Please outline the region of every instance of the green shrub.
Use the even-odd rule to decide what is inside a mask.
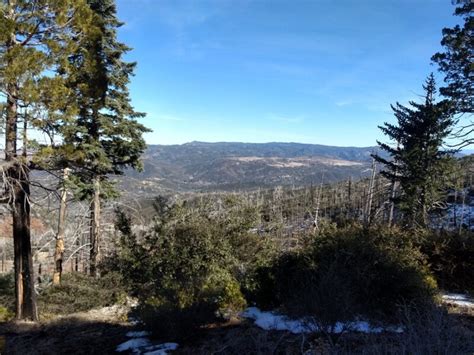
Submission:
[[[112,305],[125,300],[126,294],[121,282],[121,278],[119,274],[115,273],[110,273],[105,275],[98,279],[79,273],[67,273],[64,274],[60,285],[51,285],[42,292],[39,297],[39,309],[43,315],[69,314]]]
[[[9,273],[0,275],[0,306],[2,309],[0,312],[3,316],[0,315],[5,321],[8,314],[14,313],[15,301],[15,288],[14,277],[13,273]]]
[[[436,283],[430,273],[423,255],[413,244],[410,236],[397,230],[378,228],[380,229],[365,230],[360,228],[339,230],[332,234],[325,235],[315,238],[313,249],[310,253],[317,264],[317,271],[323,271],[336,262],[337,270],[352,293],[359,312],[372,315],[379,313],[386,315],[392,315],[396,310],[396,303],[429,300],[436,290]]]
[[[294,296],[295,290],[302,288],[298,280],[305,280],[310,277],[314,270],[311,259],[307,251],[302,252],[290,252],[284,253],[274,259],[270,265],[266,265],[259,268],[254,272],[255,286],[253,289],[246,289],[246,296],[251,302],[256,304],[263,309],[270,309],[275,308],[287,303]]]
[[[339,230],[328,230],[322,234],[315,236],[312,245],[301,253],[286,253],[275,260],[272,268],[261,269],[261,287],[255,294],[255,299],[266,300],[265,306],[282,306],[292,313],[300,315],[314,313],[321,318],[331,314],[337,314],[338,304],[351,312],[340,312],[339,316],[344,318],[359,315],[374,317],[394,317],[399,302],[416,302],[423,303],[432,299],[436,288],[436,283],[430,273],[423,255],[413,244],[409,236],[397,230],[381,229],[365,230],[361,228],[353,227]]]
[[[465,232],[461,234],[442,231],[437,233],[426,233],[421,235],[418,241],[422,252],[426,255],[431,270],[437,280],[440,287],[447,290],[465,292],[465,291],[474,292],[474,233]]]
[[[140,316],[151,329],[158,332],[165,331],[173,338],[180,337],[180,332],[206,323],[219,317],[229,317],[244,308],[246,304],[238,278],[246,278],[239,273],[253,263],[254,256],[248,256],[243,250],[248,242],[255,249],[255,243],[239,225],[231,223],[231,216],[223,214],[214,217],[203,213],[182,216],[187,212],[181,204],[171,208],[160,208],[162,214],[158,216],[152,229],[139,239],[129,228],[130,222],[124,214],[119,212],[118,225],[122,235],[120,247],[110,267],[117,268],[121,273],[131,292],[140,298]],[[157,325],[161,322],[173,324],[163,329]]]
[[[9,321],[13,319],[15,315],[13,311],[9,308],[2,306],[0,306],[0,322],[5,322]]]
[[[159,306],[153,304],[153,300],[149,299],[147,303],[140,303],[137,312],[138,317],[144,324],[146,328],[151,330],[156,336],[169,341],[178,341],[193,335],[195,330],[199,328],[201,325],[215,321],[215,317],[213,313],[214,308],[212,305],[201,302],[182,308],[169,302],[165,303],[160,302]]]
[[[211,274],[205,283],[200,285],[201,289],[199,293],[188,293],[186,289],[175,284],[173,289],[168,288],[142,299],[138,308],[138,315],[148,329],[150,329],[158,336],[174,340],[187,337],[190,331],[208,323],[213,322],[223,317],[229,317],[245,307],[246,302],[240,290],[240,285],[227,273],[217,272]]]

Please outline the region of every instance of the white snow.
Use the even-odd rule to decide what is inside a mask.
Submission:
[[[125,336],[133,338],[117,346],[116,351],[119,352],[127,351],[131,351],[135,354],[150,355],[167,355],[169,351],[177,350],[178,344],[174,343],[165,343],[161,344],[153,345],[149,339],[150,332],[146,331],[129,331]]]
[[[319,331],[319,327],[309,319],[297,319],[293,320],[283,315],[281,315],[275,312],[266,312],[262,311],[256,307],[250,307],[240,314],[245,318],[253,319],[258,327],[267,330],[285,330],[295,334],[314,332]],[[365,321],[355,321],[351,322],[337,322],[334,326],[332,330],[335,333],[341,333],[345,331],[354,331],[366,333],[379,333],[384,331],[397,332],[402,332],[402,328],[393,326],[385,327],[374,327]]]
[[[128,351],[132,351],[135,353],[140,354],[141,352],[140,350],[141,348],[150,346],[151,344],[150,340],[147,338],[133,338],[117,346],[116,351],[119,352]]]
[[[442,295],[442,298],[444,302],[449,304],[453,304],[460,307],[474,308],[474,298],[469,297],[468,295],[464,294],[447,293]]]
[[[172,351],[177,349],[179,344],[175,343],[163,343],[165,344],[154,345],[156,346],[147,347],[146,350],[148,352],[144,352],[143,355],[164,355],[168,354],[168,351]]]
[[[254,320],[256,325],[261,328],[267,330],[287,330],[293,333],[304,333],[312,330],[307,328],[309,327],[304,322],[297,320],[292,320],[282,315],[279,315],[273,312],[266,312],[262,311],[256,307],[250,307],[241,313],[241,317],[252,319]]]

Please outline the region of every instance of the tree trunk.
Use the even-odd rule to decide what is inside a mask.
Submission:
[[[61,191],[60,202],[59,214],[58,221],[58,229],[56,239],[55,253],[54,257],[55,263],[55,270],[53,276],[53,284],[57,285],[61,283],[61,279],[63,267],[63,256],[65,248],[64,246],[65,224],[66,211],[67,203],[67,192],[65,184],[67,180],[69,172],[69,168],[65,168],[63,172],[63,187]]]
[[[397,180],[393,179],[391,184],[390,203],[388,221],[388,225],[390,229],[393,226],[394,218],[395,203],[396,189],[396,181]]]
[[[34,288],[34,273],[31,247],[30,224],[30,198],[29,173],[25,166],[18,165],[12,168],[9,175],[13,183],[13,196],[14,200],[12,208],[13,226],[14,250],[15,283],[16,303],[16,319],[30,319],[34,321],[38,320],[36,300],[36,296]]]
[[[29,170],[25,163],[18,159],[17,152],[18,92],[15,82],[7,84],[7,113],[5,129],[5,160],[12,164],[7,170],[10,198],[10,205],[13,222],[14,260],[15,286],[15,294],[16,300],[15,304],[16,316],[17,319],[30,319],[34,321],[38,320],[36,297],[34,289],[34,273],[31,249],[30,222],[30,191]]]
[[[98,275],[97,264],[99,259],[100,225],[100,215],[101,211],[100,207],[100,177],[95,177],[93,183],[94,189],[94,193],[90,209],[90,242],[91,246],[90,253],[90,275],[96,277],[100,276]]]
[[[320,207],[322,196],[323,182],[324,176],[321,177],[321,182],[319,188],[318,195],[316,203],[316,207],[315,212],[313,224],[314,229],[316,232],[319,228],[319,221]]]
[[[461,184],[462,189],[463,188],[462,195],[462,199],[461,212],[459,226],[459,231],[458,229],[459,234],[461,234],[463,227],[464,220],[464,216],[465,202],[466,192],[463,187]]]
[[[366,228],[370,226],[372,218],[372,205],[373,201],[374,187],[376,171],[376,166],[375,159],[373,159],[372,164],[372,172],[369,184],[368,192],[367,196],[366,209],[364,221],[364,225]]]

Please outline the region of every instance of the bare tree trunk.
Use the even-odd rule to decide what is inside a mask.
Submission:
[[[397,166],[393,174],[395,175],[392,179],[391,189],[390,198],[390,206],[388,220],[388,225],[390,229],[393,225],[394,221],[395,201],[397,186],[397,175],[398,171]],[[399,149],[399,144],[397,144],[397,149]],[[395,162],[396,164],[396,159]]]
[[[2,237],[2,253],[1,270],[3,274],[5,272],[5,268],[6,252],[6,246],[5,239],[6,238]]]
[[[69,170],[68,168],[65,168],[63,172],[63,187],[61,191],[60,202],[59,214],[58,221],[58,227],[56,239],[55,253],[54,257],[55,263],[55,271],[53,275],[53,284],[57,285],[61,283],[61,279],[63,267],[63,256],[65,248],[64,246],[65,224],[66,211],[67,203],[67,190],[65,185],[68,178]]]
[[[352,208],[353,210],[352,197],[352,176],[350,176],[348,180],[347,189],[347,200],[345,206],[346,211],[345,212],[346,219],[353,217],[353,213]]]
[[[394,201],[396,194],[396,182],[394,178],[392,181],[391,187],[390,200],[390,204],[388,220],[388,225],[390,229],[393,225],[394,217],[395,201]]]
[[[372,172],[368,190],[366,208],[364,223],[364,226],[367,227],[369,226],[371,222],[372,204],[373,203],[374,185],[376,172],[376,168],[375,159],[373,159],[372,164]]]
[[[324,178],[322,175],[321,180],[321,182],[319,188],[317,200],[316,205],[315,214],[313,224],[315,230],[318,230],[319,228],[319,218],[320,206],[322,197],[323,179]]]
[[[462,199],[461,212],[459,226],[459,233],[461,233],[463,228],[464,216],[465,202],[466,192],[463,187],[462,195]]]
[[[453,217],[454,227],[456,228],[458,226],[457,219],[457,203],[458,195],[457,186],[455,186],[454,196],[453,211]]]
[[[96,277],[100,276],[98,275],[97,264],[99,259],[100,225],[100,215],[101,211],[100,200],[100,177],[95,177],[93,183],[94,189],[94,193],[90,209],[90,215],[91,219],[90,224],[90,241],[91,245],[90,254],[90,275]]]

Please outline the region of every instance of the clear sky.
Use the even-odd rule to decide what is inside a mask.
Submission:
[[[155,131],[145,137],[150,144],[173,144],[193,141],[298,142],[345,146],[369,146],[382,137],[377,127],[385,121],[394,121],[389,104],[419,98],[425,77],[437,67],[430,65],[430,56],[440,49],[441,29],[456,24],[457,19],[452,15],[454,7],[449,0],[117,0],[119,18],[126,23],[119,33],[120,39],[133,48],[127,59],[139,62],[130,88],[134,106],[149,115],[142,122]]]

